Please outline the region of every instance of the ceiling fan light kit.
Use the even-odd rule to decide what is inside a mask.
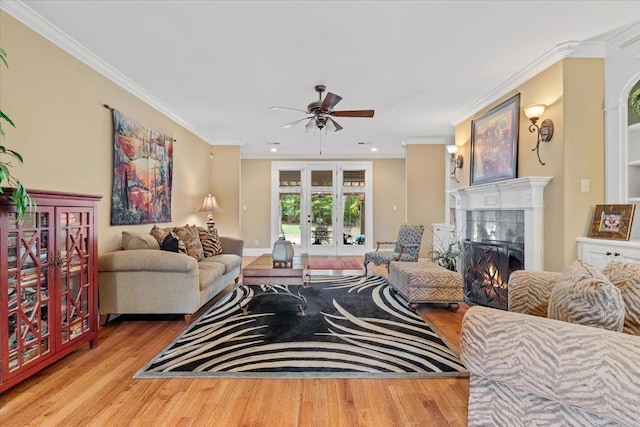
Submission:
[[[271,110],[278,110],[302,112],[311,115],[284,125],[281,128],[291,128],[306,121],[305,132],[314,132],[317,130],[328,132],[337,132],[344,128],[331,117],[357,117],[370,118],[374,116],[374,110],[348,110],[334,111],[333,109],[337,103],[343,98],[328,91],[323,100],[322,95],[326,90],[326,86],[317,84],[314,88],[318,95],[319,99],[308,104],[306,110],[282,107],[270,107]]]

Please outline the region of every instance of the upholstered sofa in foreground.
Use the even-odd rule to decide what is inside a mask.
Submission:
[[[184,314],[187,322],[191,321],[191,316],[232,282],[237,281],[241,274],[244,240],[226,236],[217,237],[222,245],[223,253],[203,258],[199,261],[190,255],[160,250],[160,245],[154,246],[152,239],[146,244],[139,245],[140,249],[120,250],[99,255],[98,281],[99,285],[99,310],[103,323],[107,321],[110,314]]]
[[[468,426],[591,426],[638,425],[640,416],[640,337],[566,322],[478,306],[468,309],[463,322],[460,347],[462,361],[470,372]]]
[[[581,261],[575,261],[562,273],[519,271],[512,274],[509,280],[509,312],[480,306],[470,308],[464,316],[460,343],[461,359],[470,372],[468,426],[638,426],[640,420],[640,266],[614,261],[601,272]]]

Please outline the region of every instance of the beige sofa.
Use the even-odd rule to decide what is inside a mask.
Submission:
[[[199,261],[188,255],[160,250],[159,246],[139,245],[140,249],[120,250],[99,255],[98,277],[99,285],[99,310],[101,317],[101,323],[107,323],[110,314],[184,314],[187,322],[191,321],[191,316],[233,281],[237,283],[242,269],[243,240],[226,236],[218,236],[223,248],[223,253],[205,258]],[[141,249],[148,246],[154,249]]]
[[[509,311],[474,306],[465,313],[460,341],[461,359],[470,372],[468,426],[600,426],[637,425],[640,418],[640,335],[640,266],[613,261],[601,273],[589,266],[571,265],[563,273],[524,271],[513,272],[509,281]],[[579,293],[569,295],[575,307],[579,307],[584,315],[572,317],[573,322],[545,318],[554,312],[553,305],[562,304],[566,297],[566,289],[555,289],[573,277],[578,279],[574,287]],[[616,327],[626,333],[605,329],[619,302],[606,299],[605,288],[617,299],[618,293],[622,297],[624,308]],[[589,314],[594,307],[604,315],[596,319]],[[580,267],[583,273],[576,273],[576,267]],[[578,297],[584,298],[578,305]]]

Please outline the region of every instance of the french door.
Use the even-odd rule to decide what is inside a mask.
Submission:
[[[272,241],[282,237],[292,242],[296,252],[314,255],[339,255],[362,254],[371,249],[371,242],[366,238],[367,232],[371,236],[372,218],[371,187],[372,169],[371,162],[272,162]]]

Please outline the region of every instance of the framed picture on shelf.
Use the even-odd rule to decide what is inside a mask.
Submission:
[[[471,185],[476,185],[494,181],[516,178],[517,172],[518,139],[520,100],[520,93],[495,107],[476,119],[472,120],[471,127]]]
[[[588,237],[618,240],[628,240],[629,238],[634,214],[635,204],[615,204],[613,205],[596,205],[594,215]]]

